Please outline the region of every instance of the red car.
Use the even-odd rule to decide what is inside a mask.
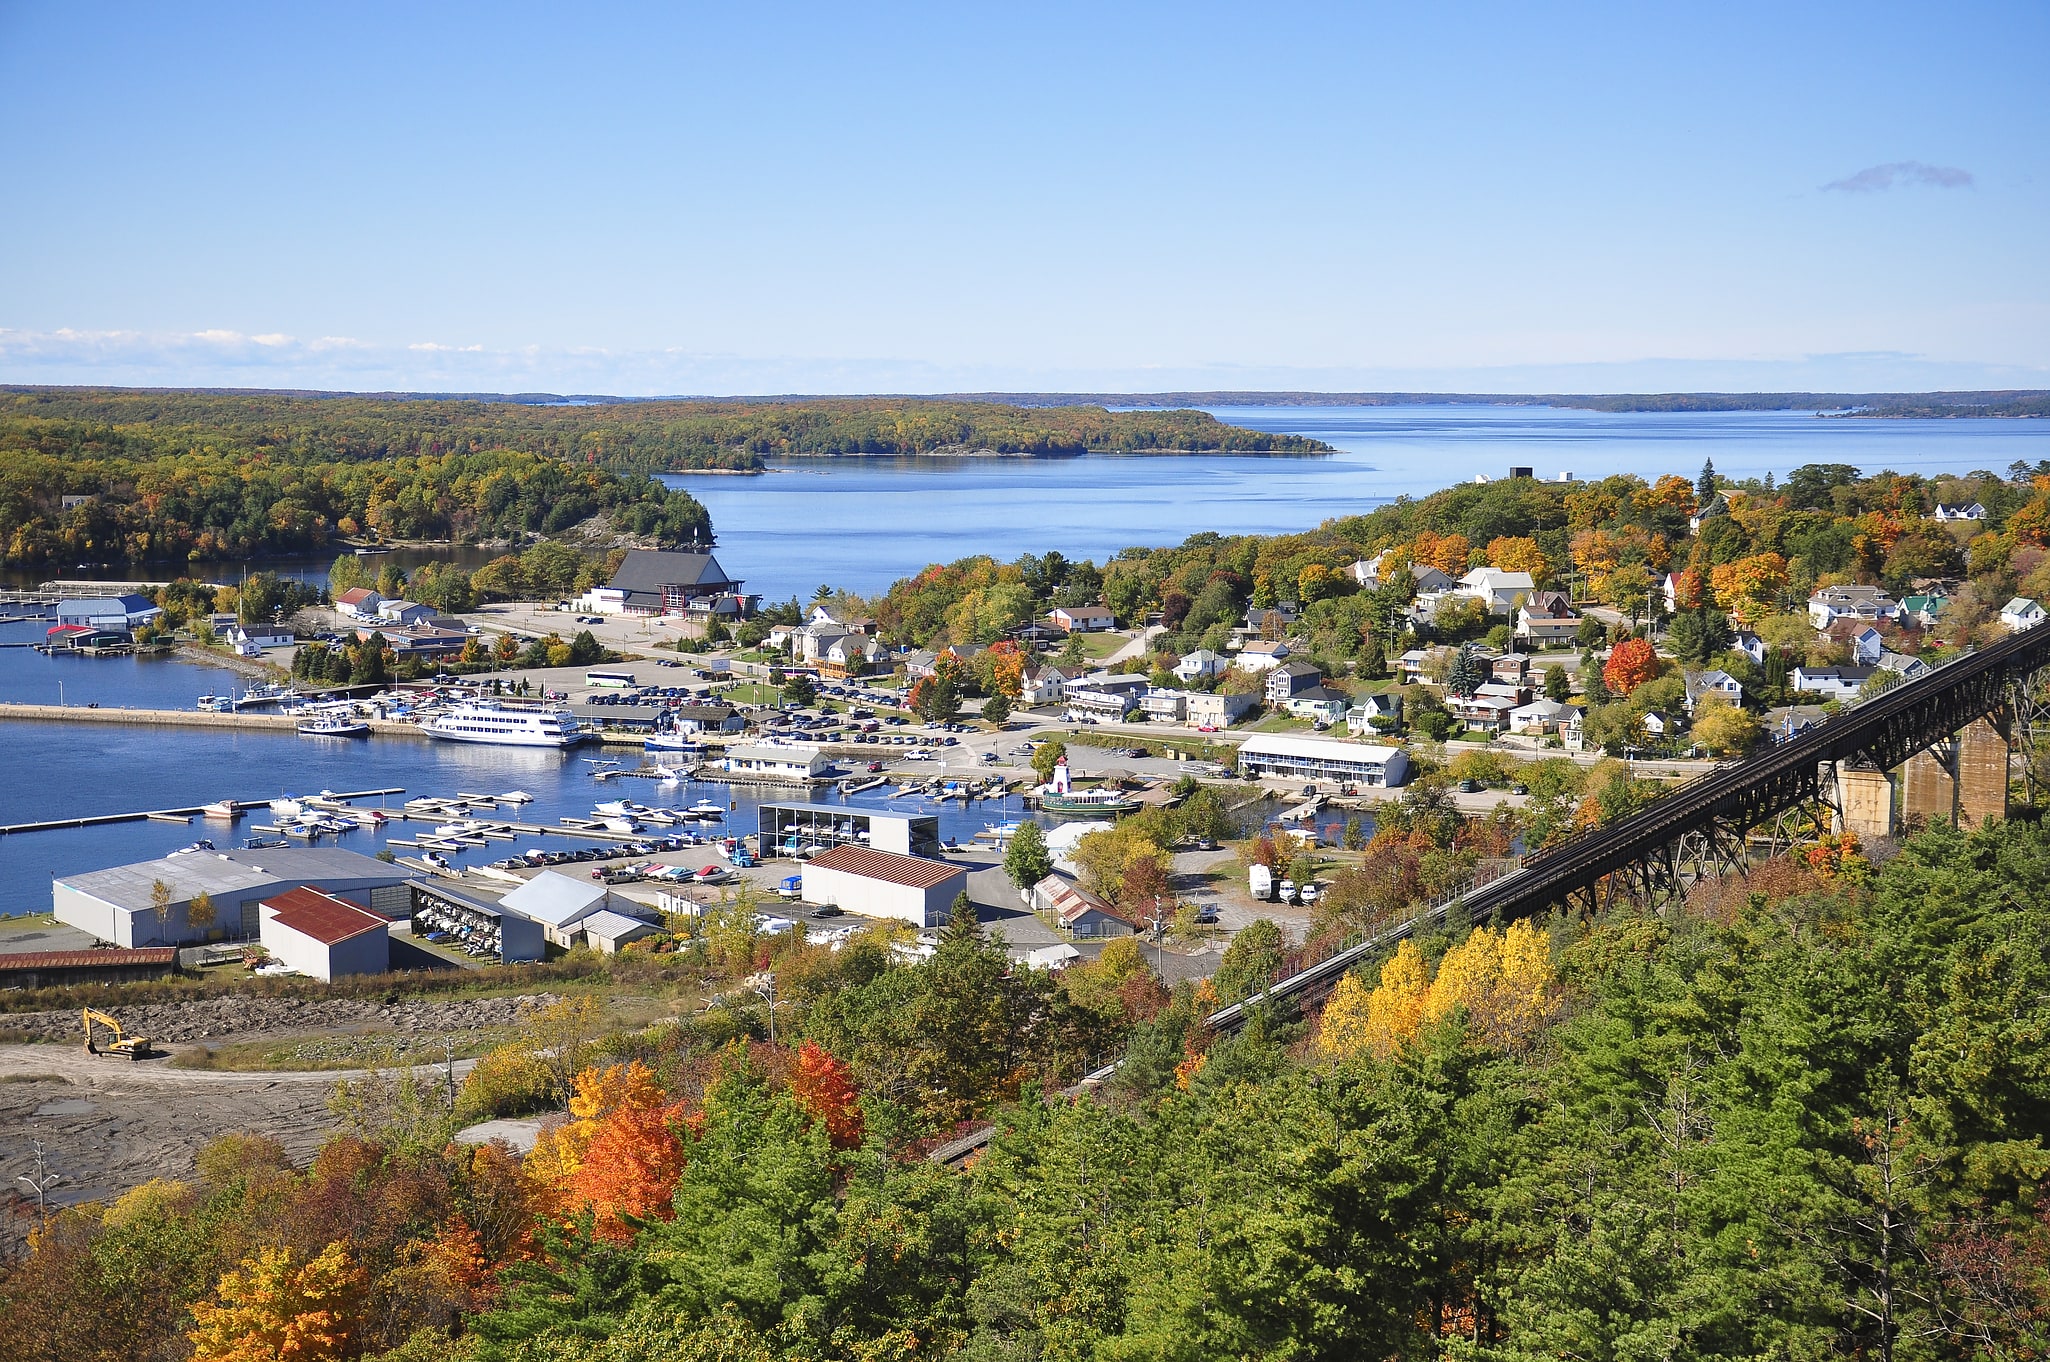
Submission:
[[[880,761],[872,761],[867,764],[867,771],[871,773],[880,773],[885,769],[884,764]]]
[[[1208,733],[1215,733],[1221,731],[1219,727],[1214,725],[1202,725],[1197,728],[1197,732]]]

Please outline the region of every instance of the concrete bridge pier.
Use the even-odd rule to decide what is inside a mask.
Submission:
[[[1990,720],[1981,717],[1947,740],[1912,756],[1902,768],[1902,815],[1926,821],[1951,822],[1964,829],[1976,828],[1990,819],[2005,818],[2009,785],[2009,745]]]
[[[1892,836],[1895,819],[1895,793],[1888,771],[1839,761],[1836,765],[1836,813],[1833,830],[1839,834],[1847,832],[1866,842]]]

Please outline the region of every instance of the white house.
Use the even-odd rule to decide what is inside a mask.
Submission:
[[[953,900],[967,888],[968,869],[929,859],[886,852],[863,846],[842,845],[805,861],[801,874],[801,896],[808,903],[841,907],[845,911],[871,917],[902,919],[922,928],[941,926],[950,919]]]
[[[1134,934],[1137,927],[1108,902],[1065,877],[1056,874],[1048,876],[1030,887],[1025,896],[1032,911],[1050,914],[1068,931],[1078,938],[1097,939]]]
[[[1767,649],[1762,639],[1755,633],[1748,631],[1738,631],[1733,642],[1733,649],[1743,654],[1755,665],[1764,666]]]
[[[1179,723],[1184,716],[1187,696],[1185,692],[1168,688],[1150,687],[1139,696],[1139,706],[1148,722],[1161,723]]]
[[[1399,721],[1402,713],[1402,699],[1399,693],[1391,691],[1361,695],[1347,711],[1345,716],[1348,731],[1355,737],[1378,731],[1373,728],[1373,720],[1379,718],[1385,721]]]
[[[1225,729],[1252,710],[1258,702],[1258,697],[1252,694],[1240,694],[1189,692],[1185,699],[1185,720],[1190,725],[1205,728]]]
[[[1025,669],[1021,675],[1020,703],[1028,707],[1057,704],[1064,700],[1067,681],[1066,673],[1049,663],[1038,666]]]
[[[1872,675],[1877,668],[1866,666],[1818,667],[1801,666],[1794,669],[1788,680],[1796,692],[1814,693],[1841,700],[1855,699],[1866,680]]]
[[[1110,610],[1102,606],[1086,605],[1056,607],[1048,613],[1047,620],[1055,627],[1069,633],[1108,631],[1115,627],[1115,618]]]
[[[1557,733],[1569,718],[1577,719],[1581,712],[1578,708],[1567,703],[1541,698],[1509,711],[1507,718],[1509,731],[1515,733]]]
[[[1064,702],[1066,716],[1071,720],[1118,721],[1128,712],[1139,707],[1141,698],[1151,687],[1147,678],[1139,675],[1098,673],[1066,683]]]
[[[1232,664],[1242,670],[1256,673],[1268,671],[1278,666],[1290,656],[1290,651],[1286,643],[1278,640],[1255,640],[1244,645]]]
[[[623,946],[656,933],[660,929],[648,921],[609,909],[602,909],[586,916],[582,922],[582,933],[587,944],[602,954],[617,953]]]
[[[1531,574],[1524,572],[1508,572],[1492,567],[1480,567],[1470,571],[1461,580],[1462,593],[1482,600],[1490,614],[1507,615],[1513,611],[1520,598],[1528,597],[1535,589]]]
[[[2032,627],[2042,622],[2045,614],[2044,609],[2040,604],[2029,598],[2017,597],[2009,601],[2000,612],[2000,623],[2010,631]]]
[[[366,621],[375,620],[383,604],[383,597],[375,589],[358,587],[348,590],[335,597],[334,604],[338,613],[349,618]]]
[[[1976,502],[1966,505],[1948,505],[1939,503],[1935,508],[1933,519],[1940,521],[1981,521],[1987,518],[1986,508],[1981,504]]]
[[[1380,583],[1380,569],[1388,554],[1384,550],[1370,558],[1356,561],[1349,566],[1347,570],[1357,585],[1363,589],[1370,590],[1377,588]]]
[[[297,972],[325,982],[350,975],[381,974],[389,971],[389,919],[340,897],[308,887],[298,887],[260,902],[260,943],[280,963]]]
[[[1191,683],[1224,674],[1229,665],[1229,660],[1209,649],[1198,649],[1182,656],[1173,669],[1173,674],[1185,683]]]
[[[1712,694],[1721,696],[1732,705],[1741,705],[1743,694],[1742,684],[1721,669],[1684,672],[1685,700],[1688,713],[1692,716],[1703,698]]]
[[[1899,619],[1901,606],[1879,587],[1856,585],[1824,587],[1813,594],[1808,603],[1811,622],[1817,630],[1825,631],[1839,619],[1854,619],[1869,622]]]
[[[1320,684],[1293,693],[1280,706],[1293,716],[1308,719],[1321,726],[1335,725],[1345,719],[1351,704],[1350,694]]]
[[[385,599],[378,609],[378,619],[382,624],[403,626],[425,623],[434,618],[437,612],[433,606],[399,599]]]

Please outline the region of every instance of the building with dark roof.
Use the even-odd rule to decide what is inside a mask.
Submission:
[[[743,581],[731,578],[711,553],[661,550],[629,550],[609,585],[593,589],[580,603],[598,614],[669,615],[694,615],[737,618],[747,614],[748,598],[743,595]]]
[[[0,989],[52,987],[84,983],[107,983],[140,981],[164,977],[177,969],[177,949],[170,947],[128,949],[109,948],[63,951],[0,953]]]

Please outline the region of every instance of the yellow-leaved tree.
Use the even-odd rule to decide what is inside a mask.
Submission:
[[[194,1345],[194,1362],[325,1362],[342,1357],[349,1343],[348,1326],[352,1299],[363,1285],[363,1274],[352,1262],[344,1245],[336,1241],[311,1260],[295,1267],[291,1249],[262,1247],[222,1276],[217,1292],[219,1302],[196,1302],[191,1308],[196,1327],[187,1334]]]
[[[1382,969],[1378,986],[1370,991],[1353,975],[1342,979],[1325,1008],[1318,1043],[1326,1055],[1336,1058],[1365,1053],[1386,1059],[1415,1037],[1424,1025],[1461,1010],[1474,1034],[1491,1047],[1510,1050],[1526,1045],[1555,1014],[1557,998],[1548,940],[1526,920],[1499,931],[1480,927],[1446,954],[1433,978],[1417,946],[1405,940]]]

